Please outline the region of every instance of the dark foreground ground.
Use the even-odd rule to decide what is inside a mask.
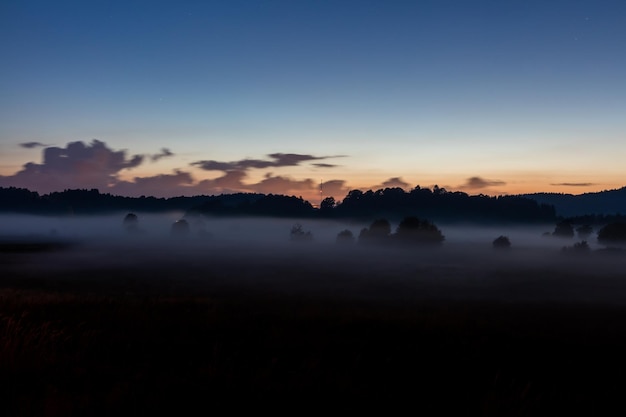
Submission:
[[[626,415],[626,278],[623,258],[593,256],[583,259],[556,254],[518,253],[481,255],[461,248],[402,252],[373,249],[299,248],[165,247],[140,246],[69,248],[64,245],[26,247],[8,245],[0,253],[0,416],[156,415],[203,415],[239,411],[268,411],[293,414],[375,411],[427,415]]]

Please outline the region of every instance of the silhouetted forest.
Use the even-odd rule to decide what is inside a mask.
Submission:
[[[408,215],[412,215],[437,221],[484,222],[552,222],[556,217],[556,212],[552,206],[539,204],[533,200],[516,196],[505,196],[493,197],[485,195],[471,195],[461,192],[450,192],[435,186],[432,190],[418,186],[408,192],[400,188],[388,188],[379,190],[363,192],[359,190],[350,191],[341,203],[334,206],[332,210],[320,210],[322,215],[329,217],[358,218],[369,218],[382,216],[392,219],[399,219]]]
[[[553,222],[557,216],[553,206],[539,203],[531,199],[518,196],[501,196],[471,195],[461,192],[450,192],[436,186],[432,189],[418,186],[407,192],[400,188],[387,188],[374,191],[351,190],[341,202],[337,202],[331,197],[324,199],[318,209],[300,197],[270,194],[243,193],[203,196],[167,198],[145,197],[132,198],[101,193],[96,189],[86,190],[69,190],[42,195],[25,189],[12,188],[0,188],[0,211],[34,214],[93,214],[124,211],[157,212],[180,210],[215,216],[258,216],[308,218],[368,219],[380,217],[398,220],[410,215],[435,221],[496,223],[501,222],[531,223],[540,222]]]
[[[207,200],[206,196],[163,198],[140,196],[142,197],[131,197],[117,196],[106,193],[101,193],[96,189],[87,190],[81,189],[64,191],[41,195],[39,193],[20,188],[11,187],[7,188],[0,187],[0,212],[7,212],[46,215],[97,214],[124,211],[155,212],[161,212],[177,210],[187,210]]]
[[[522,197],[530,198],[541,204],[553,205],[560,216],[569,217],[581,216],[589,214],[604,215],[614,215],[620,213],[626,213],[626,186],[619,189],[601,191],[601,192],[586,193],[578,195],[555,193],[538,193],[522,195]]]

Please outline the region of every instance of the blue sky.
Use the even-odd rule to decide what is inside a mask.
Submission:
[[[195,162],[267,159],[269,154],[286,153],[319,157],[342,156],[326,161],[335,167],[317,167],[307,163],[246,170],[240,185],[257,185],[264,179],[278,177],[296,182],[343,181],[343,188],[377,186],[394,177],[410,186],[436,184],[462,190],[474,176],[485,180],[484,187],[468,187],[466,191],[496,193],[539,191],[580,192],[624,186],[623,157],[626,145],[626,3],[618,1],[242,1],[217,2],[5,1],[0,5],[0,153],[0,184],[37,184],[37,174],[16,176],[26,162],[44,166],[42,147],[20,147],[29,141],[65,149],[71,142],[101,140],[112,153],[127,149],[127,155],[155,155],[164,147],[173,155],[106,174],[112,190],[122,180],[129,191],[136,178],[150,178],[183,172],[190,175],[186,184],[168,183],[173,193],[197,191],[199,181],[219,179],[227,172],[202,170]]]

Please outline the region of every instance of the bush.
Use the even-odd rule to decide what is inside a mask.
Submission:
[[[580,226],[575,229],[577,233],[580,238],[585,239],[590,236],[593,231],[593,227],[590,225],[586,224]]]
[[[139,223],[137,215],[133,213],[128,213],[125,217],[123,221],[123,226],[125,230],[129,233],[135,233],[135,232],[139,231]]]
[[[511,243],[508,237],[503,235],[501,235],[492,242],[492,244],[493,248],[498,249],[508,249],[511,247]]]
[[[381,243],[387,241],[390,235],[391,231],[391,226],[388,220],[384,219],[377,219],[371,224],[369,228],[363,228],[360,233],[359,238],[359,242],[366,243]]]
[[[350,230],[346,229],[340,232],[339,232],[336,238],[336,242],[342,244],[349,244],[354,243],[355,238],[353,234]]]
[[[561,237],[570,238],[574,237],[574,230],[572,226],[569,222],[563,221],[555,225],[555,229],[553,233],[553,236]]]
[[[573,246],[565,246],[562,248],[562,252],[572,254],[583,254],[588,253],[590,252],[590,248],[588,244],[584,239],[583,241],[575,243]]]
[[[622,222],[616,222],[608,224],[599,230],[597,239],[599,243],[606,244],[626,244],[626,223]]]
[[[403,219],[400,223],[396,231],[395,237],[398,242],[406,244],[438,244],[444,241],[444,237],[440,230],[432,223],[426,220],[421,220],[415,216],[411,216]]]
[[[171,229],[171,234],[172,236],[181,237],[189,235],[190,229],[188,222],[184,219],[181,219],[172,224]]]
[[[312,241],[313,240],[313,236],[311,232],[307,231],[305,232],[300,224],[295,224],[292,228],[290,232],[290,239],[291,241],[300,242]]]

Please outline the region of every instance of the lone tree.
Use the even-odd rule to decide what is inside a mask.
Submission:
[[[590,248],[588,244],[585,240],[580,241],[582,242],[578,242],[571,246],[565,246],[560,250],[564,253],[569,254],[585,254],[590,253]]]
[[[353,234],[350,230],[346,229],[340,232],[339,232],[336,238],[336,243],[343,244],[350,244],[354,243],[355,239],[354,235]]]
[[[443,242],[445,238],[441,231],[432,223],[426,220],[420,220],[418,217],[410,216],[403,219],[398,226],[398,227],[394,236],[397,241],[404,244],[439,244]]]
[[[498,249],[510,249],[511,245],[511,243],[508,237],[503,235],[501,235],[492,242],[492,244],[493,248]]]
[[[585,239],[589,237],[593,231],[593,227],[587,223],[576,228],[577,233],[580,238]]]
[[[381,243],[386,241],[389,239],[391,231],[391,226],[388,220],[384,219],[377,219],[371,224],[369,228],[363,228],[360,233],[359,238],[359,242],[368,243]]]
[[[553,233],[553,236],[568,238],[570,238],[574,237],[574,230],[572,226],[569,222],[565,221],[560,221],[555,227],[555,229]]]
[[[171,229],[171,235],[177,237],[183,237],[189,235],[190,229],[188,222],[184,219],[181,219],[172,224]]]
[[[599,243],[606,245],[611,245],[615,244],[620,245],[626,245],[626,223],[622,222],[615,222],[606,225],[599,230],[597,238]]]
[[[290,235],[290,240],[296,242],[309,242],[313,240],[313,234],[309,231],[304,231],[301,224],[297,223],[291,228]]]
[[[125,230],[129,233],[135,233],[139,231],[139,223],[137,215],[133,213],[128,213],[125,217],[123,221],[123,226]]]

